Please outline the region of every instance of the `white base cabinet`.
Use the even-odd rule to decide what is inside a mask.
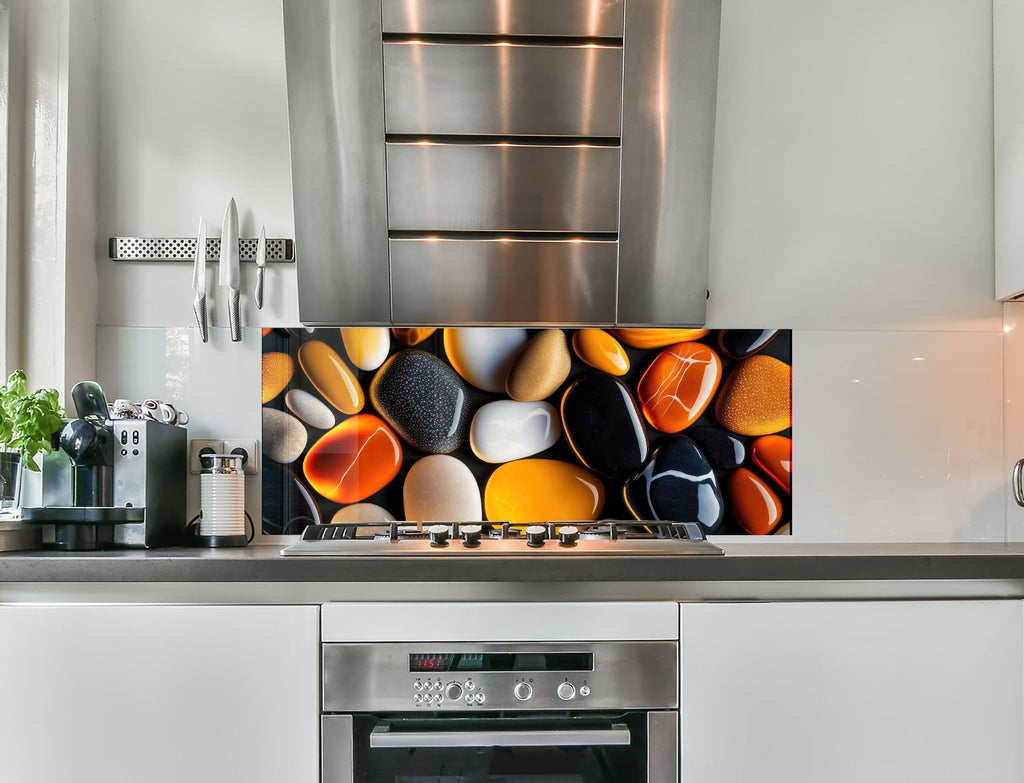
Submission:
[[[319,762],[318,607],[308,606],[214,606],[66,605],[62,606],[0,606],[0,780],[22,783],[227,783],[317,783]]]
[[[1019,783],[1024,777],[1022,746],[1024,739],[1024,619],[1021,601],[957,601],[701,604],[681,605],[681,681],[682,783],[966,783]]]

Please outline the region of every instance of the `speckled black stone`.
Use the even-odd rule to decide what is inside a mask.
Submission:
[[[779,330],[733,329],[727,329],[719,331],[718,340],[719,347],[726,355],[734,359],[741,359],[756,353],[765,347],[779,334]]]
[[[740,466],[746,458],[746,447],[740,438],[721,428],[708,426],[699,426],[686,429],[686,435],[692,438],[714,467],[725,470],[730,470]]]
[[[401,438],[420,451],[439,454],[449,453],[460,447],[468,434],[471,414],[466,387],[455,371],[437,357],[417,349],[407,349],[394,354],[379,369],[370,384],[370,398],[376,410]]]
[[[602,373],[591,373],[581,377],[567,389],[562,399],[561,410],[563,429],[570,445],[585,466],[598,473],[611,478],[625,478],[640,469],[649,452],[649,441],[639,408],[628,388],[618,378]]]
[[[724,503],[716,478],[708,461],[694,442],[686,436],[678,436],[667,441],[655,449],[643,470],[624,485],[624,495],[631,512],[639,519],[654,519],[679,522],[696,521],[709,533],[714,532],[722,523],[724,516]]]
[[[311,491],[294,474],[289,468],[264,456],[262,474],[262,485],[263,507],[262,529],[264,534],[300,534],[309,524],[319,524],[322,520],[321,514]]]

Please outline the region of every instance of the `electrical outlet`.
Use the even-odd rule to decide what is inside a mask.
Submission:
[[[260,473],[260,454],[259,441],[255,439],[226,438],[223,442],[224,453],[230,454],[235,453],[242,453],[245,458],[243,465],[243,470],[246,475]]]
[[[189,443],[189,472],[193,474],[199,474],[201,470],[200,454],[210,450],[206,453],[224,453],[225,443],[223,440],[210,439],[198,439],[192,439]]]

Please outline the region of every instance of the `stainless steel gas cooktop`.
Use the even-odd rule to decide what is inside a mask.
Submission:
[[[506,522],[474,523],[440,522],[418,524],[410,522],[370,523],[339,523],[311,525],[306,528],[299,541],[281,549],[281,556],[443,556],[454,557],[477,556],[657,556],[722,555],[721,549],[707,541],[700,526],[692,522],[634,521],[603,520],[595,522],[550,522],[525,526],[513,526]]]

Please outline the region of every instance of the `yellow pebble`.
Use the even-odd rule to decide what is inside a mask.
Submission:
[[[262,404],[269,402],[279,395],[288,385],[293,377],[294,369],[294,361],[289,355],[281,352],[269,352],[262,355]]]
[[[621,376],[628,372],[630,364],[628,356],[618,341],[611,334],[601,329],[588,328],[577,330],[573,335],[572,341],[573,349],[582,361],[594,368],[615,376]]]

